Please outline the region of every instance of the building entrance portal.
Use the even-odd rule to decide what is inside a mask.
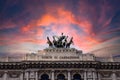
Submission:
[[[49,80],[49,76],[47,74],[43,74],[42,76],[41,74],[41,80]]]
[[[73,80],[82,80],[80,74],[74,74],[73,76]]]
[[[65,76],[63,74],[59,74],[57,77],[57,80],[65,80]]]

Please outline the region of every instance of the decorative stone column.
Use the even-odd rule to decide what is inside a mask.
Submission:
[[[93,80],[96,80],[96,75],[94,70],[93,73]]]
[[[26,75],[26,80],[29,80],[29,72],[27,70]]]
[[[101,80],[101,76],[99,71],[98,74],[98,80]]]
[[[117,80],[116,77],[116,75],[114,71],[112,74],[112,80]]]
[[[7,72],[5,70],[4,75],[4,79],[2,80],[7,80]]]
[[[23,80],[23,72],[21,72],[20,79],[21,80]]]
[[[87,80],[87,73],[85,69],[84,74],[84,80]]]
[[[38,80],[38,71],[36,71],[35,74],[35,80]]]
[[[52,75],[51,80],[55,80],[54,77],[54,70],[52,70]]]
[[[68,70],[68,80],[71,80],[71,77],[70,70]]]

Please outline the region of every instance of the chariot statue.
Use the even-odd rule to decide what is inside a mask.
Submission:
[[[71,38],[69,42],[68,42],[67,38],[68,40],[68,36],[65,36],[62,32],[61,36],[53,36],[53,41],[50,41],[49,37],[47,37],[47,42],[49,46],[49,47],[56,48],[70,48],[70,46],[73,42],[73,37]]]

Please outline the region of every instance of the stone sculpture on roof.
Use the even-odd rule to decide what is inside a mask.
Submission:
[[[67,38],[68,40],[68,36],[63,35],[63,34],[62,32],[61,36],[53,36],[53,41],[50,40],[48,36],[47,38],[47,42],[49,45],[49,47],[56,48],[70,48],[70,46],[73,42],[73,37],[71,38],[69,42],[68,42]]]

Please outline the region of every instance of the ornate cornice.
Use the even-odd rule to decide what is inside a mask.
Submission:
[[[24,61],[20,62],[0,62],[0,69],[2,70],[6,69],[4,70],[8,69],[12,69],[10,70],[14,69],[12,70],[17,69],[19,70],[20,69],[28,69],[32,68],[36,69],[40,68],[38,69],[49,68],[87,68],[102,69],[120,69],[120,63],[118,62],[105,62],[91,61]]]

